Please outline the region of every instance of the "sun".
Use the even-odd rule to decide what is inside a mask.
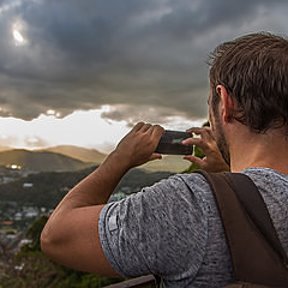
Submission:
[[[25,40],[22,34],[18,30],[14,29],[13,31],[13,35],[15,43],[15,44],[21,46],[19,45],[23,45],[25,44]]]
[[[21,21],[16,21],[12,26],[12,34],[15,46],[24,46],[28,44],[28,40],[25,38],[24,34],[26,29],[24,23]]]

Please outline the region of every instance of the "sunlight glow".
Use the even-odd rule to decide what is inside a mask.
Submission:
[[[15,46],[23,46],[27,44],[28,44],[28,39],[25,38],[24,35],[27,29],[27,27],[25,23],[20,19],[16,19],[18,20],[14,22],[12,26],[12,34],[14,41]]]
[[[56,118],[60,118],[61,117],[61,113],[51,109],[50,109],[46,111],[46,115],[51,116],[55,116]]]
[[[17,30],[13,30],[13,36],[16,44],[23,45],[25,42],[25,40],[22,34]]]
[[[62,118],[56,116],[60,113],[52,109],[47,110],[45,114],[42,114],[37,118],[30,121],[26,121],[10,117],[5,118],[0,117],[0,146],[11,146],[17,148],[33,149],[59,145],[73,145],[91,148],[95,148],[100,151],[106,153],[112,151],[120,140],[131,129],[129,120],[116,121],[108,118],[103,118],[103,113],[113,111],[113,106],[105,105],[99,109],[84,111],[76,111]],[[193,121],[187,118],[174,116],[168,118],[164,128],[174,130],[183,130],[195,126],[200,126],[204,121]]]
[[[39,148],[58,145],[73,145],[92,148],[105,152],[111,151],[119,141],[130,129],[125,121],[116,121],[104,119],[101,116],[103,110],[107,111],[107,106],[103,109],[84,111],[76,111],[66,117],[59,119],[59,112],[52,110],[47,110],[45,114],[42,114],[37,118],[30,121],[26,121],[10,117],[6,118],[0,117],[0,146],[11,146],[17,148]]]
[[[14,170],[21,170],[22,167],[21,166],[16,164],[11,164],[13,165],[8,165],[5,167],[10,168]]]

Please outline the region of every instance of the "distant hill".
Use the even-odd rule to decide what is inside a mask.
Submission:
[[[187,169],[191,164],[191,163],[186,160],[183,160],[181,155],[163,155],[163,157],[161,160],[157,160],[149,162],[139,167],[139,168],[144,169],[148,171],[154,172],[159,171],[165,171],[175,173],[180,173]]]
[[[5,151],[7,151],[13,149],[13,148],[6,146],[4,146],[0,145],[0,152]]]
[[[81,147],[69,145],[59,145],[61,146],[50,147],[46,149],[38,150],[41,151],[45,151],[57,153],[62,154],[69,157],[77,159],[81,161],[86,162],[97,164],[100,164],[105,159],[106,155],[94,149],[89,149]]]
[[[0,165],[7,166],[15,165],[19,166],[23,169],[27,170],[40,172],[43,171],[73,171],[83,169],[92,165],[79,160],[71,158],[61,154],[45,151],[30,151],[22,149],[16,149],[7,151],[0,152]]]
[[[59,153],[85,162],[92,162],[97,165],[97,164],[101,164],[104,159],[108,156],[94,149],[91,149],[69,145],[62,145],[60,146],[50,147],[39,151],[47,151]],[[178,173],[182,172],[190,166],[189,162],[182,159],[182,156],[178,156],[170,155],[166,156],[164,155],[162,160],[158,160],[150,162],[140,167],[138,167],[151,172],[161,172],[166,171],[174,173]]]
[[[36,171],[52,171],[77,170],[93,165],[97,165],[101,164],[107,155],[96,150],[87,148],[70,145],[58,145],[60,146],[49,147],[44,149],[34,150],[27,150],[15,149],[11,150],[11,148],[3,146],[4,151],[2,151],[0,145],[0,165],[6,165],[17,164],[19,161],[19,157],[23,160],[24,155],[19,155],[24,153],[17,152],[17,158],[15,155],[15,151],[24,151],[39,154],[33,154],[33,162],[37,162],[36,160],[39,156],[39,162],[43,163],[44,158],[43,153],[51,153],[49,157],[45,158],[51,162],[51,169],[49,164],[47,170],[43,167],[39,170],[36,166]],[[163,172],[165,171],[175,173],[180,173],[187,169],[190,165],[189,162],[182,159],[182,156],[178,156],[170,155],[166,156],[164,155],[162,160],[156,160],[143,165],[138,168],[144,169],[150,172]],[[11,152],[13,151],[14,156],[9,155],[8,163],[6,155],[2,161],[1,157],[2,152],[6,152],[5,154],[9,152],[5,150],[9,148]],[[68,157],[69,161],[64,160],[64,158],[58,158],[62,155]],[[59,155],[54,157],[56,159],[51,160],[51,155],[55,154],[55,153]],[[24,157],[31,159],[32,154],[30,154]],[[72,160],[79,160],[80,162],[71,163]],[[25,168],[30,169],[30,164]],[[52,164],[52,162],[56,162],[56,165]],[[20,166],[24,167],[23,162],[20,162],[23,164]],[[62,163],[58,164],[60,160]],[[31,160],[27,160],[28,162]]]

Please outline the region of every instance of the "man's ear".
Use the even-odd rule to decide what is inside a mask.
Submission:
[[[234,103],[232,98],[229,94],[225,86],[221,85],[217,85],[216,90],[217,93],[220,98],[219,109],[221,110],[219,111],[223,121],[228,122],[226,123],[232,122],[233,118],[234,107]]]

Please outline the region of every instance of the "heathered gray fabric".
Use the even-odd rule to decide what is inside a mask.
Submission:
[[[223,228],[212,193],[202,175],[194,174],[178,174],[144,189],[140,192],[120,201],[106,205],[101,213],[99,223],[100,239],[105,255],[116,271],[125,276],[137,276],[151,273],[163,276],[163,287],[194,287],[221,287],[232,280],[231,260],[225,240]],[[263,196],[284,249],[288,252],[288,175],[280,174],[271,169],[261,168],[251,168],[242,172],[252,178]]]

